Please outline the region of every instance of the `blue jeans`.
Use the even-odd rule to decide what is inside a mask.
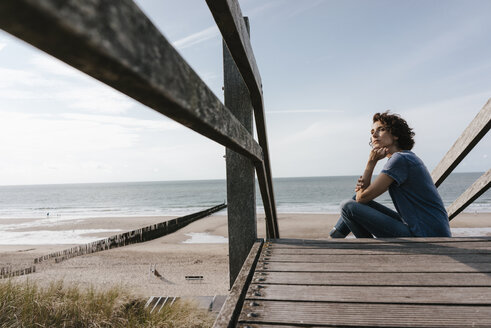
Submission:
[[[359,203],[352,199],[341,203],[341,216],[331,234],[332,237],[343,238],[351,231],[357,238],[371,238],[375,237],[379,238],[396,237],[412,237],[410,229],[402,219],[398,213],[374,201],[371,201],[365,204]]]

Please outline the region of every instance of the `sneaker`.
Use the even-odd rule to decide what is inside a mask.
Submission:
[[[336,227],[333,227],[329,234],[331,238],[345,238],[349,232],[348,233],[344,233],[336,229]]]

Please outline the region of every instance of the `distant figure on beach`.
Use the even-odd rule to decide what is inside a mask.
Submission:
[[[387,111],[383,113],[376,113],[373,117],[370,143],[372,147],[364,173],[358,180],[355,189],[356,195],[351,199],[341,203],[341,216],[337,223],[330,233],[331,238],[345,238],[351,231],[356,238],[417,237],[451,237],[448,216],[440,196],[424,163],[411,150],[414,144],[414,133],[405,120],[396,114],[392,114]],[[397,212],[390,209],[374,201],[379,195],[388,190]],[[385,157],[389,158],[381,172],[372,183],[372,174],[377,162]]]

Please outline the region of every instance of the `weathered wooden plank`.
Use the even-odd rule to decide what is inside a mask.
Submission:
[[[215,321],[213,327],[217,328],[234,327],[240,314],[247,290],[252,279],[257,261],[259,257],[262,245],[264,240],[260,240],[254,243],[244,264],[232,287],[228,296]]]
[[[238,1],[234,0],[206,0],[208,6],[225,41],[240,72],[251,94],[262,96],[262,84],[261,79],[252,48],[249,36],[248,28],[244,22],[242,12]]]
[[[391,264],[396,265],[407,262],[424,264],[447,263],[491,263],[491,254],[415,254],[408,254],[404,255],[392,254],[386,254],[374,255],[370,254],[362,255],[347,255],[325,254],[302,254],[298,255],[282,254],[276,254],[271,256],[261,256],[259,262],[285,262],[304,263],[308,264],[315,263],[326,263],[330,264],[345,263],[357,263],[361,265],[368,263]]]
[[[250,42],[246,27],[244,23],[242,13],[237,0],[207,0],[208,5],[215,20],[243,78],[249,90],[254,111],[259,144],[263,150],[265,170],[273,214],[273,219],[274,231],[278,234],[271,237],[279,238],[275,203],[268,143],[267,138],[266,123],[264,113],[264,105],[261,80]]]
[[[358,263],[336,263],[332,264],[324,263],[303,263],[281,262],[259,262],[256,271],[263,271],[267,272],[274,271],[316,272],[417,272],[480,272],[491,273],[491,263],[462,263],[455,261],[456,262],[440,263],[411,263],[383,264],[379,263],[375,264],[367,263],[360,264]]]
[[[247,302],[239,320],[239,324],[256,324],[260,325],[270,323],[278,325],[294,325],[324,327],[330,326],[357,327],[491,327],[491,306],[453,306],[429,305],[381,304],[320,303],[310,302],[287,302],[255,301],[252,305]]]
[[[244,324],[239,324],[238,323],[237,328],[257,328],[261,327],[274,328],[298,328],[298,326],[284,325],[268,324],[264,323],[258,324],[242,323]]]
[[[264,251],[264,256],[288,255],[318,255],[322,254],[327,255],[331,254],[334,255],[385,255],[392,254],[397,255],[420,254],[439,254],[443,255],[456,254],[491,254],[491,245],[489,245],[479,247],[469,248],[461,246],[455,247],[441,247],[436,246],[432,247],[396,247],[392,248],[388,247],[377,248],[373,247],[367,248],[337,248],[309,248],[305,247],[299,248],[277,248],[271,247]]]
[[[427,250],[440,250],[443,252],[447,250],[450,251],[459,249],[473,252],[480,249],[488,249],[491,245],[491,243],[487,241],[481,242],[474,242],[471,241],[467,242],[450,243],[446,242],[426,243],[410,243],[392,244],[388,243],[368,244],[344,243],[306,244],[302,245],[280,244],[271,245],[265,248],[265,254],[270,253],[276,250],[281,250],[285,251],[292,250],[296,250],[308,252],[313,250],[324,251],[338,250],[342,251],[346,250],[361,251],[392,251],[394,250],[402,252],[423,253]]]
[[[474,147],[486,134],[491,127],[491,98],[488,101],[457,140],[431,173],[432,178],[437,188],[453,170]]]
[[[0,28],[116,89],[157,111],[205,136],[256,161],[263,161],[263,152],[252,136],[227,109],[137,6],[132,0],[107,1],[103,0],[84,1],[70,0],[65,1],[49,0],[6,0],[0,2]]]
[[[255,183],[255,168],[251,160],[227,148],[226,153],[226,172],[228,212],[229,266],[229,278],[231,288],[252,246],[257,239]],[[246,129],[252,134],[253,128],[253,111],[248,91],[225,43],[223,43],[224,89],[224,104]]]
[[[236,326],[238,328],[257,328],[261,327],[274,328],[297,328],[300,326],[283,325],[269,324],[265,323],[257,324],[244,323],[246,324],[241,323]]]
[[[253,278],[252,283],[259,284],[306,285],[340,285],[363,286],[466,286],[491,286],[491,275],[479,272],[471,273],[389,273],[382,272],[372,273],[367,273],[345,272],[341,273],[323,272],[257,272]]]
[[[328,245],[359,244],[363,244],[363,246],[373,244],[393,244],[391,245],[403,244],[424,243],[422,244],[437,243],[449,243],[472,242],[482,242],[491,241],[491,236],[480,236],[478,237],[445,237],[417,238],[413,237],[403,238],[356,238],[334,239],[290,239],[286,238],[278,239],[272,239],[265,244],[266,248],[270,246],[286,245]]]
[[[274,328],[298,328],[298,326],[285,325],[267,324],[266,323],[256,324],[244,323],[246,324],[239,324],[238,323],[237,328],[257,328],[261,327]]]
[[[422,287],[416,286],[392,287],[370,286],[325,286],[319,285],[315,286],[297,285],[280,285],[252,284],[247,293],[246,298],[250,300],[300,301],[335,302],[391,303],[426,304],[449,304],[472,305],[491,305],[491,287]]]
[[[483,194],[491,187],[491,169],[490,169],[479,178],[465,191],[451,204],[447,210],[448,215],[450,220],[456,216]]]

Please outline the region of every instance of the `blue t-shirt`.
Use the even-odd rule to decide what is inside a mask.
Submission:
[[[451,237],[448,216],[440,196],[424,163],[411,151],[401,151],[393,154],[388,160],[381,172],[388,175],[395,180],[389,187],[389,193],[397,211],[408,226],[414,236],[421,237]]]

